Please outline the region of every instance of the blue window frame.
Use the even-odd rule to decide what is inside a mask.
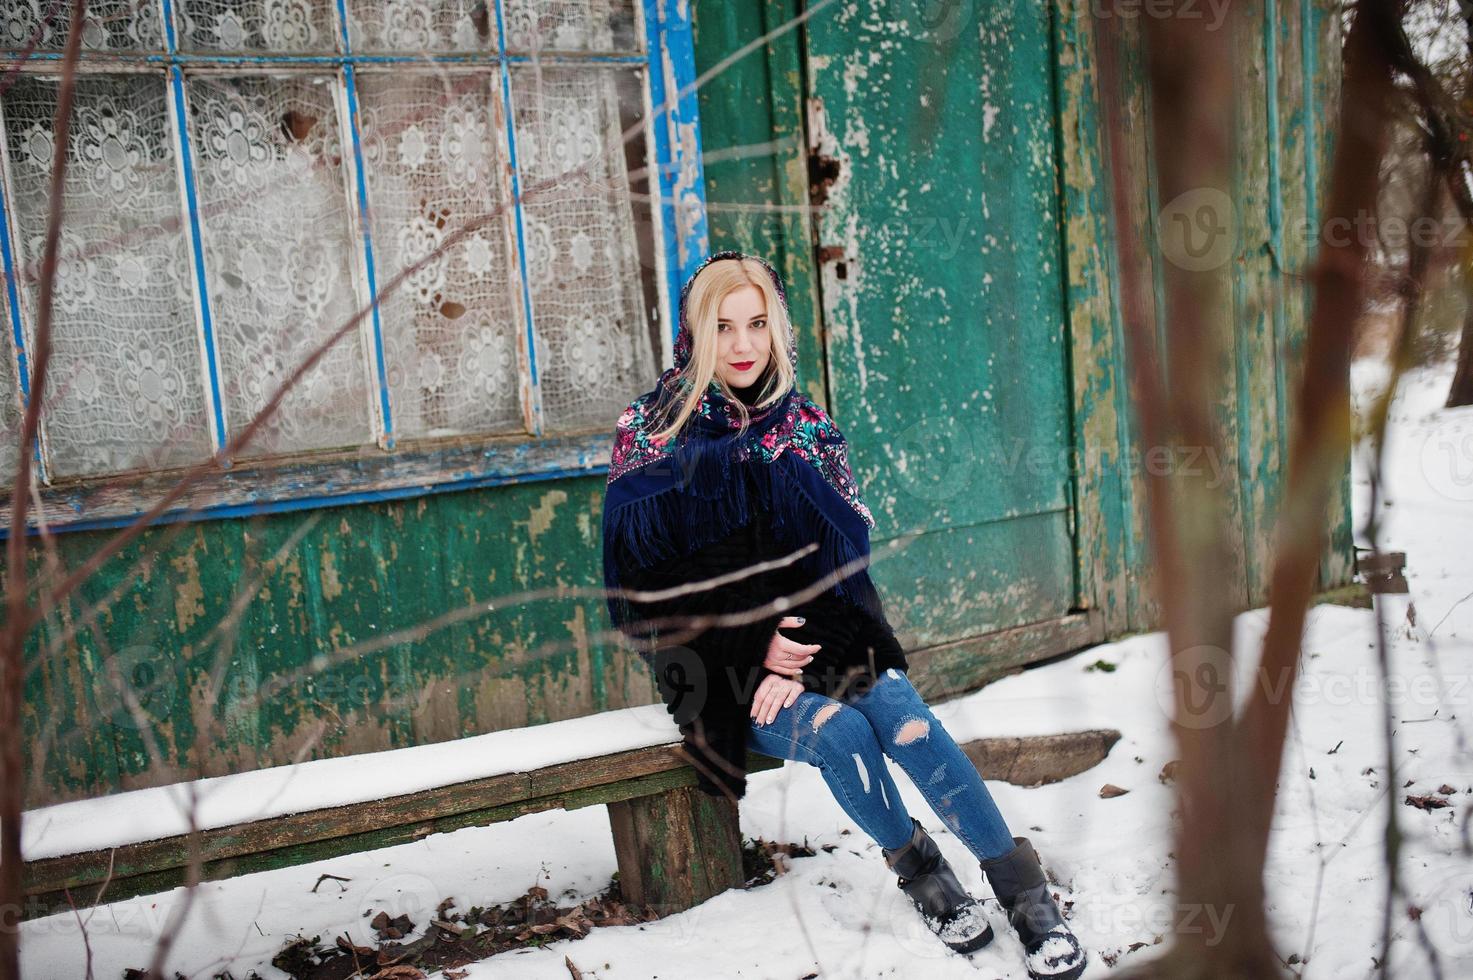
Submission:
[[[655,0],[164,0],[89,2],[72,145],[89,138],[82,166],[69,167],[68,217],[43,430],[34,454],[46,523],[60,530],[120,525],[137,517],[190,466],[221,451],[305,353],[357,312],[367,311],[299,385],[255,441],[204,478],[161,521],[245,515],[603,471],[616,412],[670,357],[672,296],[708,250],[689,7]],[[0,252],[6,277],[0,312],[8,322],[0,479],[13,480],[18,425],[30,398],[29,331],[48,155],[46,123],[70,5],[49,22],[1,13],[7,83],[0,83]],[[420,164],[438,146],[441,168],[427,177]]]

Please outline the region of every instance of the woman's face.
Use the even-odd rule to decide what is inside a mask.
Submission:
[[[761,290],[749,284],[731,291],[718,307],[716,376],[731,388],[746,388],[762,377],[771,356],[771,334],[767,321],[765,300]]]

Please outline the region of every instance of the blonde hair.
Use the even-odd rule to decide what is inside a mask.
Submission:
[[[763,374],[767,381],[753,408],[763,409],[779,401],[795,384],[795,371],[788,354],[793,329],[783,302],[779,297],[771,275],[761,261],[753,258],[715,260],[699,273],[692,284],[686,300],[687,323],[691,332],[691,358],[674,380],[687,392],[682,400],[667,403],[666,416],[678,405],[672,422],[650,436],[655,442],[674,438],[697,408],[701,398],[714,378],[722,393],[736,408],[741,420],[739,431],[745,431],[750,421],[749,409],[715,373],[718,354],[718,313],[721,302],[733,291],[749,285],[757,287],[763,295],[771,347],[769,369]]]

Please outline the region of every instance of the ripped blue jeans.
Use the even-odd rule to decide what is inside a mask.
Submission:
[[[981,860],[999,857],[1015,847],[1011,832],[974,765],[939,722],[903,672],[892,669],[881,674],[874,686],[841,702],[810,690],[799,694],[791,706],[779,708],[772,722],[762,727],[750,719],[748,745],[754,751],[777,758],[801,760],[817,767],[840,805],[856,824],[883,848],[896,849],[910,841],[913,824],[885,763],[885,755],[894,760],[913,782],[942,821]]]

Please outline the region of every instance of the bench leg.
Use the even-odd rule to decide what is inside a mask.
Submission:
[[[662,916],[682,911],[743,882],[737,805],[729,799],[711,797],[688,785],[660,793],[608,804],[623,897],[626,902],[652,907]]]

